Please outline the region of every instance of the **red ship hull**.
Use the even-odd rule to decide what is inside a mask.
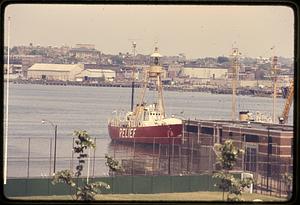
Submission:
[[[181,144],[182,138],[181,140],[182,134],[182,124],[164,125],[157,126],[137,127],[121,127],[111,126],[109,123],[108,128],[109,136],[110,136],[112,140],[120,141],[125,142],[146,143],[151,144],[149,143],[160,144]]]

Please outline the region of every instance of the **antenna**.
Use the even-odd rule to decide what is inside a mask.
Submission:
[[[8,113],[9,95],[9,91],[10,65],[9,56],[10,58],[10,23],[11,17],[8,17],[7,32],[7,50],[8,48],[7,55],[7,74],[6,93],[6,113],[5,130],[4,149],[4,184],[6,184],[7,180],[7,159],[8,141]]]

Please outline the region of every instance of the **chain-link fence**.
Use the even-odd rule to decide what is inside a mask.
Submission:
[[[117,175],[128,175],[132,176],[145,175],[194,175],[206,173],[211,175],[216,169],[216,156],[212,146],[196,145],[192,143],[181,145],[173,143],[165,144],[152,144],[126,143],[114,142],[106,138],[94,138],[96,145],[96,149],[92,149],[88,151],[90,157],[86,159],[86,162],[83,171],[83,176],[98,177],[109,175],[109,171],[105,164],[105,154],[112,156],[122,164],[124,171]],[[34,137],[30,138],[9,138],[8,161],[8,177],[13,178],[24,177],[28,178],[37,177],[47,177],[53,175],[54,171],[59,171],[65,169],[75,170],[78,161],[77,157],[73,151],[74,142],[74,138],[58,138],[55,150],[54,138],[41,138]],[[283,163],[273,159],[268,162],[262,160],[256,157],[256,160],[248,161],[249,158],[254,159],[248,152],[240,159],[235,169],[253,174],[254,182],[254,192],[279,196],[285,196],[290,187],[286,183],[283,178],[284,174],[288,173],[292,174],[292,166],[291,162]]]
[[[215,157],[212,147],[191,148],[178,145],[174,143],[166,144],[156,144],[122,143],[112,142],[108,139],[104,138],[94,138],[96,145],[96,149],[92,149],[88,152],[90,157],[86,159],[86,167],[89,163],[89,177],[108,175],[108,169],[105,165],[105,153],[120,161],[124,169],[123,175],[185,175],[195,173],[202,173],[207,172],[211,173],[214,169]],[[74,139],[70,138],[65,138],[57,139],[56,146],[53,138],[41,138],[34,137],[30,138],[9,138],[8,161],[8,177],[14,178],[17,177],[43,177],[50,176],[56,171],[67,169],[75,170],[77,159],[73,151]],[[87,166],[83,171],[83,176],[87,175]]]

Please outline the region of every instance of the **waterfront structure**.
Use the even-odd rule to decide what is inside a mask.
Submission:
[[[250,121],[245,120],[240,114],[240,121],[212,120],[185,120],[183,123],[183,131],[182,144],[187,146],[196,148],[198,146],[203,147],[208,146],[212,146],[216,143],[222,143],[228,139],[232,140],[235,145],[245,150],[245,154],[239,161],[238,166],[244,170],[255,173],[263,173],[264,175],[271,176],[271,169],[276,170],[275,174],[283,173],[292,171],[293,151],[293,126]]]
[[[182,74],[183,76],[187,76],[190,78],[194,78],[211,79],[227,79],[228,71],[228,69],[226,68],[211,68],[205,67],[201,68],[189,67],[186,67],[182,68]]]
[[[43,64],[37,63],[30,67],[27,72],[27,77],[28,79],[47,80],[51,80],[70,81],[75,81],[76,75],[83,71],[83,65],[79,64]]]
[[[114,81],[114,80],[116,77],[116,72],[112,70],[106,69],[88,69],[84,70],[76,75],[76,81],[93,81],[97,82],[102,81]]]

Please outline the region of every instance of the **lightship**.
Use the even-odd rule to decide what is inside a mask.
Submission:
[[[171,144],[180,144],[182,140],[182,120],[173,116],[169,117],[166,116],[163,96],[162,79],[163,69],[159,61],[162,56],[158,51],[158,47],[155,47],[155,51],[151,56],[151,63],[150,67],[144,69],[144,74],[143,87],[140,95],[138,99],[138,103],[135,107],[131,106],[131,110],[124,115],[122,113],[114,112],[115,113],[108,122],[108,130],[110,138],[115,141],[132,142],[140,143]],[[145,101],[145,96],[149,81],[155,81],[157,94],[156,102],[148,105]],[[131,105],[133,105],[133,96]],[[132,88],[132,96],[134,92]]]

